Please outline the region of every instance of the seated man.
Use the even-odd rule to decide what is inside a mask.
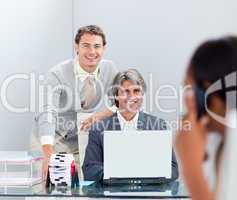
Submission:
[[[106,130],[163,130],[167,129],[166,125],[164,120],[159,119],[154,116],[145,113],[140,111],[143,101],[143,96],[146,90],[146,85],[143,78],[137,70],[131,69],[117,74],[113,82],[112,91],[114,98],[115,104],[118,108],[118,111],[111,116],[97,123],[93,124],[89,132],[89,139],[88,144],[86,150],[85,159],[82,168],[85,180],[99,181],[103,180],[103,132]],[[173,152],[172,159],[172,180],[178,179],[178,165],[174,154]]]

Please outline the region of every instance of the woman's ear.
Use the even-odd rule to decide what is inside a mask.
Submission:
[[[216,114],[221,116],[224,117],[225,117],[226,111],[226,106],[224,101],[217,95],[214,94],[210,97],[209,102],[209,109],[213,111],[212,112],[216,113]]]
[[[225,126],[221,123],[216,120],[212,117],[213,114],[217,115],[223,118],[225,118],[226,112],[226,106],[224,101],[217,95],[212,95],[209,100],[209,104],[208,107],[210,112],[211,110],[212,114],[210,114],[207,112],[209,116],[210,122],[210,128],[212,131],[216,131],[220,133],[224,133],[225,131]]]

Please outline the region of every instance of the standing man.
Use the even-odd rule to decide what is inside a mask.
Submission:
[[[94,113],[92,117],[88,118],[81,124],[81,128],[85,129],[89,127],[93,121],[102,119],[113,114],[110,108],[105,106],[104,96],[109,89],[113,79],[117,73],[117,70],[112,61],[102,59],[106,44],[105,34],[100,27],[93,25],[88,25],[90,26],[81,27],[78,31],[75,38],[75,48],[76,56],[74,59],[65,61],[50,69],[46,76],[45,83],[44,100],[43,107],[37,116],[38,128],[38,132],[43,151],[44,157],[43,171],[45,176],[47,174],[49,158],[54,151],[59,152],[64,152],[76,154],[78,153],[77,119],[80,114],[87,113]]]

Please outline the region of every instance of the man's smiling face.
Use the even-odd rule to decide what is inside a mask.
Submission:
[[[118,91],[118,95],[117,97],[119,106],[119,110],[123,112],[135,113],[139,111],[142,105],[143,99],[143,94],[144,94],[142,89],[141,86],[138,85],[129,80],[124,80],[126,81],[123,81],[121,86],[119,87]]]
[[[98,64],[102,58],[104,51],[105,47],[103,44],[103,40],[101,36],[99,35],[95,35],[87,33],[86,33],[82,35],[80,39],[79,44],[76,44],[75,48],[79,58],[79,63],[82,68],[95,68]]]

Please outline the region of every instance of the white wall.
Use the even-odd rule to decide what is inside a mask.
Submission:
[[[168,114],[162,113],[154,104],[154,94],[158,88],[165,84],[168,84],[178,88],[182,82],[184,72],[191,53],[198,44],[205,39],[211,37],[220,36],[229,33],[237,33],[237,26],[234,21],[237,17],[237,13],[234,8],[237,8],[237,2],[233,0],[226,1],[202,0],[197,1],[191,0],[181,0],[177,1],[169,0],[164,1],[158,0],[139,1],[135,0],[121,0],[117,1],[105,0],[96,1],[92,0],[82,1],[84,0],[74,0],[74,31],[82,25],[91,24],[98,24],[106,31],[108,38],[107,58],[114,60],[120,69],[126,69],[129,67],[136,67],[143,74],[147,81],[151,73],[153,77],[153,95],[151,95],[153,100],[153,107],[149,107],[149,101],[147,104],[146,110],[170,120],[176,117],[176,113]],[[178,99],[174,100],[166,100],[160,101],[160,106],[163,108],[173,109],[178,107]],[[162,95],[167,94],[173,94],[173,91],[163,91]]]
[[[8,76],[17,73],[24,73],[28,74],[33,71],[39,74],[45,72],[59,61],[72,57],[72,1],[68,0],[8,0],[0,2],[0,67],[1,65],[0,81],[1,85]],[[10,112],[3,106],[3,102],[0,103],[0,150],[24,150],[28,148],[29,144],[29,136],[33,113],[17,114]],[[8,96],[10,103],[18,107],[29,105],[30,88],[28,80],[16,80],[8,87]]]
[[[6,0],[0,2],[0,71],[0,85],[10,75],[14,73],[29,73],[33,71],[40,73],[46,72],[50,67],[63,60],[71,57],[73,53],[73,34],[81,25],[97,24],[103,28],[107,34],[108,44],[106,58],[114,60],[120,70],[136,66],[148,81],[150,73],[153,77],[153,92],[152,99],[157,88],[164,84],[168,84],[179,87],[183,78],[184,71],[191,53],[198,43],[204,39],[229,33],[237,33],[237,26],[235,22],[237,2],[233,0],[226,1],[202,0],[197,1],[191,0],[167,1],[155,0],[121,0],[117,1],[105,0],[24,0]],[[28,149],[29,136],[33,113],[21,114],[15,114],[8,111],[1,102],[0,107],[0,150],[5,149]],[[23,106],[29,103],[29,82],[25,80],[19,80],[12,83],[8,90],[8,96],[11,103],[17,106]],[[147,101],[146,109],[169,120],[174,119],[177,113],[167,114],[161,113],[155,106]],[[178,107],[178,100],[162,100],[161,106],[169,109]],[[167,94],[171,91],[163,91]]]

